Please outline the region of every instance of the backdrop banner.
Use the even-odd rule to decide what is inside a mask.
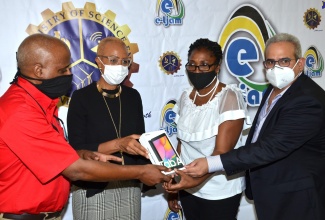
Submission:
[[[99,79],[100,74],[95,63],[95,59],[98,43],[107,36],[114,36],[123,40],[127,46],[129,54],[133,61],[128,78],[125,84],[138,90],[142,97],[146,132],[165,129],[172,142],[176,145],[177,128],[174,121],[175,115],[171,110],[185,88],[189,87],[185,69],[190,44],[200,38],[207,38],[220,44],[224,52],[220,76],[220,82],[237,84],[244,94],[251,119],[253,119],[267,85],[263,65],[265,42],[276,33],[286,32],[298,36],[302,45],[303,55],[306,59],[305,73],[325,89],[323,73],[324,65],[323,55],[325,51],[323,18],[325,14],[325,2],[320,0],[276,0],[270,1],[246,0],[159,0],[155,1],[141,0],[134,1],[124,0],[113,1],[95,0],[74,0],[70,1],[56,0],[1,0],[0,26],[2,29],[0,37],[0,96],[6,91],[17,70],[16,53],[19,45],[25,37],[35,33],[44,33],[60,39],[67,44],[71,52],[71,70],[73,74],[73,85],[69,93],[61,99],[59,115],[65,120],[71,94],[76,90],[82,88]],[[174,213],[168,209],[165,194],[160,185],[156,190],[151,190],[142,196],[142,220],[158,220],[185,219],[182,212]],[[238,220],[256,219],[254,211],[254,203],[243,196],[238,215]],[[63,219],[68,220],[72,219],[71,202],[69,200]]]

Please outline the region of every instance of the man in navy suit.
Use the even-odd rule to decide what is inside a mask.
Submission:
[[[170,191],[193,187],[209,176],[211,172],[224,171],[229,176],[246,170],[247,184],[246,194],[249,198],[254,200],[258,220],[325,220],[325,91],[312,80],[303,73],[305,60],[302,56],[300,43],[297,38],[289,34],[277,34],[266,42],[264,67],[266,71],[266,77],[271,84],[266,91],[253,123],[245,146],[220,155],[197,159],[187,166],[185,171],[176,171],[183,179],[177,184],[165,184],[165,188]]]

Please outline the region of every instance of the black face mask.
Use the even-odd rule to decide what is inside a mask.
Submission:
[[[71,87],[72,81],[72,74],[70,75],[64,75],[49,79],[37,79],[26,76],[22,74],[20,76],[27,79],[37,80],[43,82],[40,84],[32,84],[39,90],[50,98],[53,99],[60,97],[64,95],[68,92]]]
[[[208,72],[196,73],[188,71],[187,72],[190,82],[191,82],[195,89],[200,90],[204,88],[211,83],[216,75],[215,70]]]

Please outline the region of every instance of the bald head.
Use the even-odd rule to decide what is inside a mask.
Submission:
[[[98,47],[97,51],[97,55],[104,55],[105,53],[105,48],[108,47],[113,44],[115,45],[119,45],[125,48],[126,52],[127,50],[125,43],[120,39],[115,37],[108,37],[103,39],[102,39],[99,44]]]
[[[24,40],[19,46],[17,54],[17,58],[18,66],[23,73],[28,74],[29,70],[33,65],[38,64],[44,65],[44,66],[48,64],[48,62],[52,62],[54,58],[58,55],[57,52],[62,50],[70,53],[68,48],[66,44],[59,39],[48,35],[42,34],[34,34],[24,39]]]

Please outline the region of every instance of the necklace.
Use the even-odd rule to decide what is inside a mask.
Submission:
[[[208,102],[212,99],[213,95],[215,92],[219,83],[219,81],[217,81],[217,82],[213,88],[207,93],[203,95],[200,95],[197,90],[195,93],[195,95],[193,99],[193,104],[195,101],[197,96],[202,97],[204,97],[208,95],[212,92],[212,93],[208,101]]]
[[[121,138],[121,100],[119,95],[118,94],[119,100],[119,127],[118,131],[117,128],[113,118],[109,107],[105,98],[103,94],[102,95],[103,98],[109,113],[111,119],[114,126],[116,132],[117,138]],[[124,165],[124,161],[123,152],[121,149],[120,152],[122,161],[122,165]]]
[[[104,96],[110,98],[114,98],[119,97],[122,91],[122,88],[119,84],[119,91],[117,93],[113,94],[109,94],[103,91],[101,87],[100,87],[98,83],[97,84],[97,90]]]
[[[213,88],[211,88],[211,90],[207,93],[202,95],[200,94],[199,93],[196,89],[196,95],[200,97],[204,97],[208,95],[217,87],[218,83],[217,82]],[[211,84],[214,80],[208,85],[207,86],[211,85]]]

